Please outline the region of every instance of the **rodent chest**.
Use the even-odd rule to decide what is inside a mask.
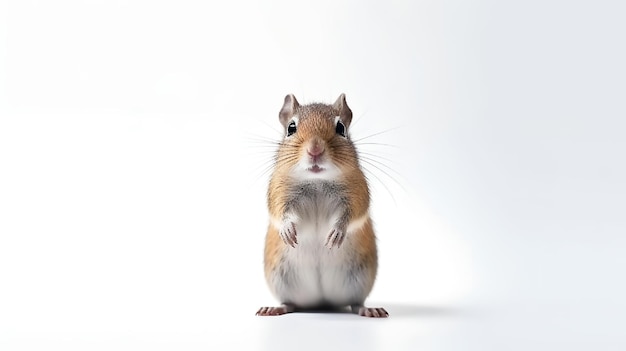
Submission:
[[[334,182],[322,181],[316,182],[307,182],[295,184],[291,189],[290,200],[294,210],[297,214],[301,221],[309,221],[313,223],[322,224],[341,216],[345,209],[346,198],[344,187],[340,184]]]

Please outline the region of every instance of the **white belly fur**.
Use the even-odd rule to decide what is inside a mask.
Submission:
[[[305,215],[301,215],[296,227],[298,243],[295,248],[287,247],[278,268],[274,272],[271,282],[273,290],[282,303],[290,303],[300,307],[313,307],[323,305],[343,306],[353,304],[362,304],[369,293],[366,282],[368,274],[364,270],[359,269],[355,254],[355,245],[351,233],[361,228],[367,217],[352,221],[349,225],[346,237],[341,247],[328,248],[325,244],[328,235],[336,219],[334,215],[332,202],[317,206]]]

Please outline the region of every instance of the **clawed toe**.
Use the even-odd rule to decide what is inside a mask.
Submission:
[[[375,308],[361,307],[358,312],[359,316],[378,318],[385,318],[389,316],[389,313],[383,308]]]
[[[282,239],[284,243],[290,246],[295,248],[298,242],[297,241],[297,235],[294,223],[290,222],[284,224],[282,228],[279,231],[279,235]]]
[[[256,313],[257,316],[276,316],[285,314],[289,312],[288,308],[285,306],[280,306],[278,307],[261,307]]]
[[[335,246],[339,248],[343,242],[345,238],[345,231],[337,228],[333,228],[328,235],[325,244],[328,248],[333,248],[331,247]]]

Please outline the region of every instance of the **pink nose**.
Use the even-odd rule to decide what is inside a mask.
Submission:
[[[323,152],[323,150],[318,148],[319,149],[311,149],[307,150],[308,154],[313,157],[321,155]]]
[[[313,157],[319,156],[320,155],[324,152],[324,148],[322,143],[316,140],[311,144],[307,150],[308,154]]]

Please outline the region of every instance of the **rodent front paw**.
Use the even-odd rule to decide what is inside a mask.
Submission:
[[[346,233],[345,229],[341,229],[336,227],[334,227],[330,232],[324,245],[331,249],[334,245],[338,248],[340,247],[344,240],[346,235]]]
[[[293,222],[285,222],[279,230],[279,234],[282,240],[288,245],[295,248],[297,241],[295,225]]]

